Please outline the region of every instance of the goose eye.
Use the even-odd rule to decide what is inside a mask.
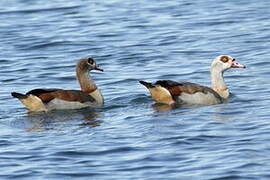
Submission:
[[[88,64],[93,65],[94,64],[94,60],[92,58],[88,58],[87,62]]]

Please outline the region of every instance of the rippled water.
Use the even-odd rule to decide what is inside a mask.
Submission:
[[[76,1],[58,0],[47,2],[39,0],[12,0],[0,2],[0,80],[1,84],[0,95],[1,108],[0,113],[0,153],[0,179],[71,179],[75,178],[88,179],[167,179],[270,179],[269,151],[270,131],[269,111],[270,96],[269,67],[270,28],[269,13],[270,1],[217,1],[209,0],[187,1],[163,1],[159,0],[139,1],[112,0],[104,2],[95,0],[91,1],[80,0]],[[233,94],[228,103],[212,106],[188,107],[165,111],[154,105],[146,89],[139,84],[137,80],[150,80],[167,79],[192,82],[209,85],[209,66],[213,58],[221,54],[230,54],[248,67],[247,69],[236,69],[225,72],[226,80]],[[102,73],[91,73],[105,97],[106,104],[103,108],[92,110],[56,111],[47,113],[31,114],[15,99],[10,96],[11,91],[25,92],[38,87],[74,89],[79,89],[75,76],[74,68],[77,60],[89,56],[95,58],[106,71]]]

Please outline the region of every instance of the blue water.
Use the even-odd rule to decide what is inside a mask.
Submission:
[[[269,11],[270,1],[222,0],[172,1],[150,0],[146,1],[118,0],[105,1],[91,0],[80,0],[76,1],[60,0],[45,1],[41,0],[10,0],[0,2],[0,106],[0,179],[99,179],[132,180],[137,179],[146,180],[212,179],[270,179],[270,123],[269,119],[270,87],[269,75],[270,63],[270,15]],[[247,69],[234,69],[226,72],[225,77],[232,94],[228,103],[213,106],[187,107],[170,110],[162,109],[154,104],[145,88],[139,84],[138,80],[154,81],[160,79],[169,79],[179,81],[189,81],[210,86],[209,69],[211,61],[220,54],[229,54],[248,67]],[[87,109],[33,114],[27,112],[20,102],[10,96],[10,92],[15,91],[23,93],[35,88],[52,88],[79,89],[74,70],[76,62],[80,57],[94,57],[105,72],[92,72],[93,77],[104,95],[106,103],[103,108],[92,110]]]

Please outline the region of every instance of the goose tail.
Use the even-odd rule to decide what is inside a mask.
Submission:
[[[16,98],[20,99],[24,99],[28,97],[28,96],[20,93],[14,92],[12,92],[11,95]]]
[[[150,83],[143,81],[139,81],[139,83],[143,85],[147,88],[154,88],[155,86],[151,83]]]

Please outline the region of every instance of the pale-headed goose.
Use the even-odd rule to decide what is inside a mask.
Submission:
[[[224,81],[223,74],[225,71],[231,68],[245,68],[245,66],[238,63],[235,59],[230,56],[226,55],[222,55],[214,59],[211,65],[211,78],[212,88],[193,83],[187,82],[178,82],[167,80],[161,80],[154,83],[149,83],[144,81],[140,81],[141,85],[142,84],[149,90],[152,97],[156,102],[162,103],[170,105],[181,104],[189,104],[210,105],[222,103],[222,102],[229,97],[229,90]]]
[[[76,71],[77,79],[79,82],[81,90],[74,90],[52,89],[35,89],[30,91],[25,94],[21,94],[16,92],[11,93],[12,96],[19,99],[26,107],[30,111],[47,111],[55,109],[77,109],[87,107],[100,107],[104,102],[103,97],[101,93],[98,89],[96,85],[89,75],[90,70],[96,70],[103,71],[96,63],[95,59],[89,58],[84,58],[79,60],[76,67]]]

